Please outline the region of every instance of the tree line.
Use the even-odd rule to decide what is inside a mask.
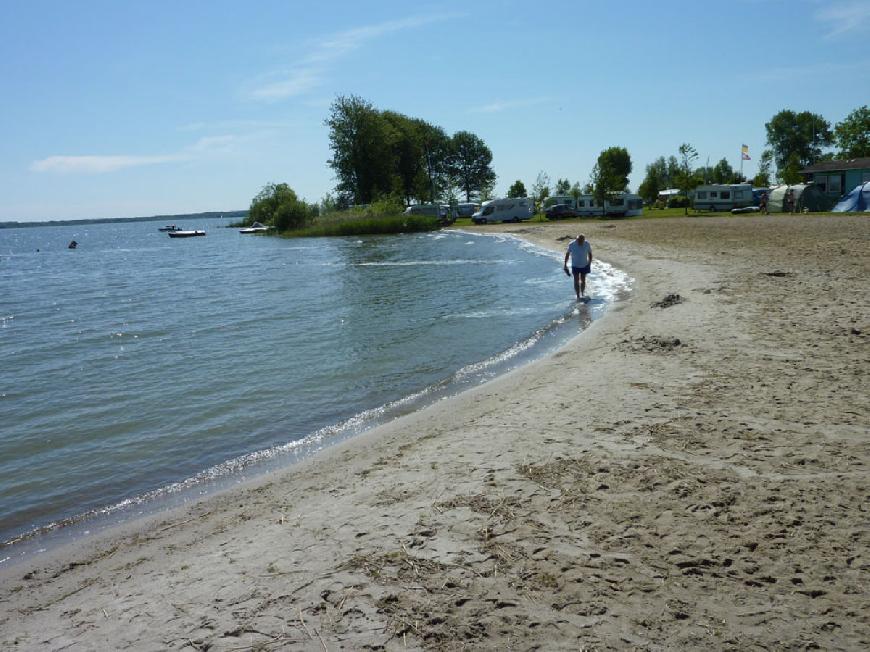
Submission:
[[[480,201],[491,198],[496,178],[492,165],[492,152],[481,138],[465,130],[448,135],[444,129],[423,120],[392,111],[377,110],[371,103],[355,95],[336,97],[326,119],[332,156],[328,162],[336,177],[335,195],[328,193],[319,204],[307,204],[286,184],[267,184],[252,201],[248,223],[259,221],[282,230],[309,225],[319,214],[356,205],[374,205],[376,215],[399,211],[414,202]],[[787,184],[801,181],[800,170],[825,159],[870,157],[870,108],[864,104],[834,126],[821,115],[806,111],[781,110],[765,124],[767,141],[754,179],[746,179],[724,158],[713,165],[698,166],[699,152],[689,143],[682,143],[672,155],[660,156],[648,165],[637,193],[648,202],[655,202],[660,191],[677,187],[685,199],[700,184],[750,182],[759,187],[770,186],[774,178]],[[533,197],[540,207],[549,195],[593,195],[601,206],[612,195],[627,190],[632,161],[626,147],[613,146],[600,152],[586,185],[559,178],[553,187],[547,173],[540,171],[530,189],[519,179],[508,188],[507,197]]]
[[[756,175],[751,179],[745,178],[724,158],[714,165],[694,166],[699,157],[696,149],[689,143],[681,144],[676,155],[661,156],[646,166],[646,175],[639,187],[638,194],[649,203],[655,201],[660,191],[670,188],[679,189],[684,195],[703,183],[719,183],[723,184],[748,182],[757,187],[768,187],[775,180],[788,184],[799,183],[802,179],[800,170],[824,160],[870,157],[870,109],[866,105],[856,109],[833,127],[823,116],[808,111],[798,112],[786,109],[775,114],[765,125],[767,147],[762,151]]]
[[[469,131],[459,131],[450,136],[440,127],[419,118],[413,118],[397,112],[378,110],[369,102],[355,95],[337,97],[325,122],[329,130],[329,145],[333,155],[328,162],[337,179],[335,203],[339,205],[368,204],[386,197],[397,197],[405,204],[454,200],[463,195],[466,202],[491,195],[496,176],[492,168],[492,152],[481,138]]]
[[[566,178],[559,178],[552,188],[550,178],[545,171],[540,171],[531,187],[531,194],[521,180],[517,180],[508,188],[507,198],[531,196],[540,209],[550,196],[572,196],[575,200],[583,195],[592,195],[604,211],[604,202],[619,193],[628,191],[628,179],[632,169],[632,160],[626,147],[614,146],[601,151],[593,168],[588,182],[582,186],[577,182],[572,183]]]

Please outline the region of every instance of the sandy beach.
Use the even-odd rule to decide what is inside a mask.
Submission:
[[[512,232],[561,253],[579,228],[588,236],[596,256],[634,277],[632,295],[552,356],[334,447],[302,465],[0,571],[0,648],[9,650],[551,649],[870,649],[870,453],[870,283],[870,220],[866,217],[755,216],[513,225],[485,229]]]

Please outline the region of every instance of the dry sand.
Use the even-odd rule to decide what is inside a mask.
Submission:
[[[0,581],[0,646],[4,649],[532,649],[869,649],[870,643],[868,524],[868,420],[870,221],[865,217],[745,217],[521,225],[509,230],[561,251],[579,227],[586,231],[596,255],[635,277],[633,294],[553,356],[362,436],[298,467],[194,505],[3,571]],[[675,293],[681,300],[654,304]]]

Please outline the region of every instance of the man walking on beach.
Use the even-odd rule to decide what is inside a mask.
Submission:
[[[586,241],[585,235],[581,234],[569,244],[565,256],[563,268],[567,276],[569,275],[568,266],[569,255],[571,259],[575,293],[578,301],[585,295],[585,283],[586,275],[590,272],[592,259],[593,259],[591,245]]]

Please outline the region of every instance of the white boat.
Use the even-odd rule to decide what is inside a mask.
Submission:
[[[203,230],[177,230],[173,231],[168,232],[169,237],[174,238],[183,238],[199,236],[205,236],[206,232]]]
[[[266,226],[258,222],[254,222],[250,227],[240,228],[239,233],[243,234],[260,233],[267,232],[271,227]]]

